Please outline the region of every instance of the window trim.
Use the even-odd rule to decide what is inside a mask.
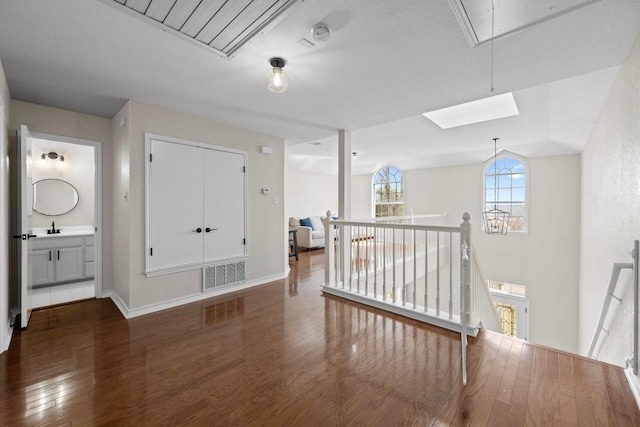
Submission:
[[[487,171],[489,167],[494,161],[503,158],[512,158],[520,162],[523,166],[526,179],[525,180],[525,204],[524,208],[525,224],[525,230],[519,231],[508,230],[508,234],[521,235],[528,235],[530,230],[530,225],[531,221],[530,214],[530,186],[531,176],[530,169],[527,158],[516,154],[507,150],[502,150],[497,153],[497,156],[492,156],[484,162],[482,172],[482,203],[481,212],[485,211],[487,206],[486,199],[486,183]],[[482,229],[484,232],[484,224],[482,223]]]
[[[372,175],[371,187],[371,218],[376,218],[376,192],[375,190],[376,178],[379,172],[384,168],[393,168],[397,169],[400,173],[402,177],[401,186],[402,184],[402,192],[403,198],[401,202],[390,202],[382,203],[380,204],[393,205],[397,205],[402,204],[404,207],[404,215],[407,215],[406,208],[406,182],[405,175],[404,171],[400,168],[394,165],[390,164],[384,164],[376,169]]]

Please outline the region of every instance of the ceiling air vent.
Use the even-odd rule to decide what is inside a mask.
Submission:
[[[448,0],[468,40],[473,47],[479,46],[489,42],[492,35],[492,4],[495,14],[494,40],[496,40],[550,20],[592,4],[601,0],[456,0]]]
[[[194,42],[223,56],[230,57],[243,45],[269,26],[284,18],[284,12],[298,0],[101,0],[104,2],[178,36]]]

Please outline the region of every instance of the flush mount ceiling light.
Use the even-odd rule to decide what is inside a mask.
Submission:
[[[60,160],[60,161],[64,162],[64,157],[63,155],[59,155],[55,152],[51,152],[47,153],[42,153],[41,158],[43,160],[47,158],[54,160],[59,158]]]
[[[518,115],[519,112],[512,93],[498,95],[462,104],[425,113],[422,114],[443,129],[445,129],[502,118]]]
[[[272,67],[272,72],[268,76],[268,89],[272,92],[277,93],[281,93],[287,91],[288,81],[289,81],[288,76],[282,69],[286,63],[284,59],[276,57],[270,59],[270,63]]]

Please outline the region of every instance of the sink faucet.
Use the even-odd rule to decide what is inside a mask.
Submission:
[[[56,230],[55,226],[55,222],[53,220],[52,223],[52,228],[50,232],[51,234],[55,234],[60,232],[60,229]]]

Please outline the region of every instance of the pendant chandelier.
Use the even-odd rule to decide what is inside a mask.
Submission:
[[[507,234],[511,213],[498,209],[498,191],[497,146],[497,140],[500,138],[493,138],[494,144],[494,160],[493,165],[494,191],[493,208],[482,213],[484,229],[487,234]]]

